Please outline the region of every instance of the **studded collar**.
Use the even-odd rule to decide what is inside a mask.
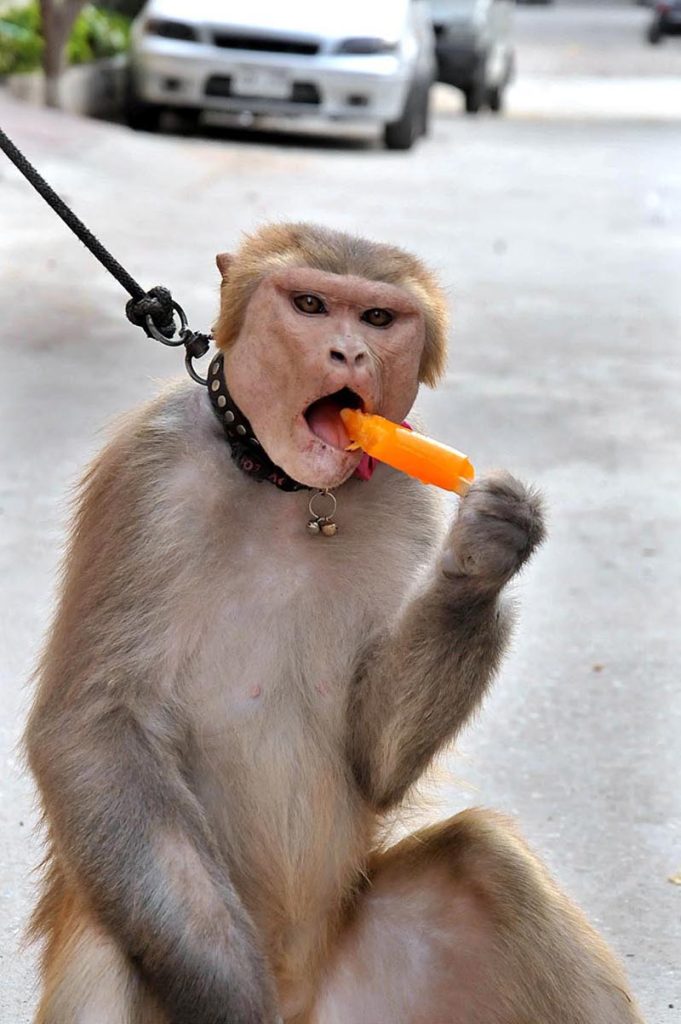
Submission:
[[[226,386],[224,372],[224,354],[220,352],[213,358],[208,371],[208,391],[213,410],[223,429],[227,441],[230,447],[232,457],[241,470],[258,481],[267,481],[284,491],[296,491],[313,489],[296,481],[270,459],[258,441],[249,422],[233,400]]]

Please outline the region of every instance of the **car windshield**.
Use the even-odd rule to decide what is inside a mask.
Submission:
[[[480,6],[480,0],[429,0],[431,12],[434,21],[439,22],[446,22],[450,17],[454,16],[458,18],[472,14],[476,7]]]
[[[152,0],[147,9],[152,15],[181,21],[187,19],[200,22],[260,27],[264,29],[281,29],[325,36],[367,35],[400,37],[407,7],[407,0],[343,0],[342,4],[309,0],[295,0],[283,5],[280,0],[249,0],[249,4],[227,3],[222,0],[194,0],[189,6],[185,0]]]

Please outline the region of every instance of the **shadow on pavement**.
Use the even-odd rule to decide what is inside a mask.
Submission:
[[[236,142],[243,144],[276,147],[298,148],[304,150],[363,152],[373,152],[383,148],[380,137],[369,128],[360,134],[356,128],[345,131],[339,127],[323,131],[307,123],[294,130],[289,126],[279,127],[271,123],[261,126],[257,124],[247,127],[236,124],[201,121],[199,124],[168,112],[163,118],[159,135],[168,137],[210,139],[215,141]],[[122,116],[98,116],[96,119],[126,125]]]

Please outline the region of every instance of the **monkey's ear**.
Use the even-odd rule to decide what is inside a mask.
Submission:
[[[216,256],[216,264],[224,281],[228,277],[229,271],[234,259],[233,255],[229,253],[221,253]]]

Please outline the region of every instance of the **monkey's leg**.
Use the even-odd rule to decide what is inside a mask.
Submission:
[[[36,932],[43,935],[45,943],[42,961],[42,995],[34,1024],[167,1024],[167,1020],[137,977],[134,969],[113,939],[92,919],[76,896],[67,890],[60,876],[55,872],[37,914]]]
[[[543,867],[504,819],[492,813],[473,809],[409,837],[375,860],[366,889],[333,957],[312,1018],[312,1024],[476,1024],[642,1024],[642,1019],[628,993],[626,980],[608,948],[580,913],[556,887]]]

